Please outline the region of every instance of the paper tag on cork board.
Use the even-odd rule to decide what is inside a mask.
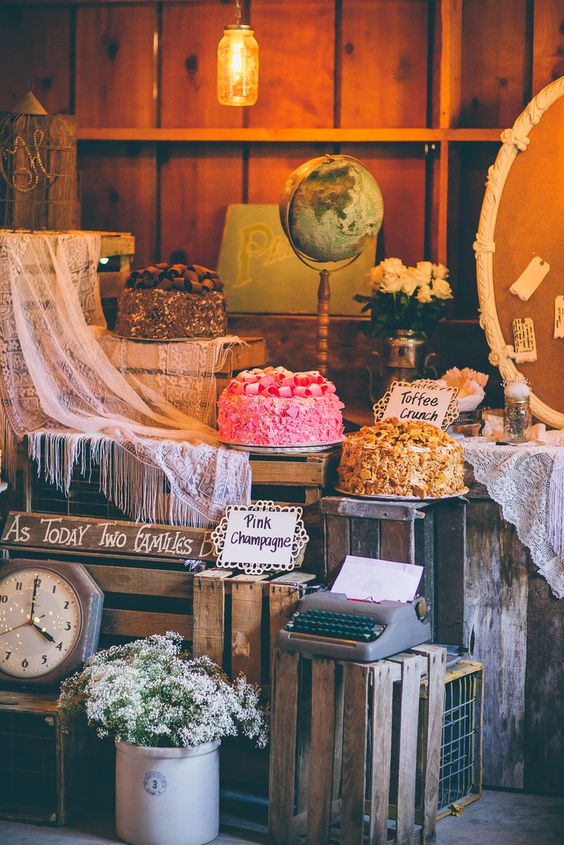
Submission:
[[[511,286],[509,290],[523,301],[528,301],[546,276],[550,269],[550,265],[539,256],[534,256],[516,281]]]
[[[516,362],[533,362],[537,360],[537,351],[533,320],[529,317],[517,318],[513,320],[513,330],[515,357]]]
[[[555,298],[555,310],[554,333],[554,339],[564,338],[564,295],[560,295]]]

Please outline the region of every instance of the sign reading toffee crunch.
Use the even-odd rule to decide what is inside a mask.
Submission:
[[[4,546],[49,549],[64,551],[80,551],[104,554],[138,555],[153,558],[176,559],[191,559],[215,561],[216,556],[211,538],[211,530],[199,528],[138,523],[116,520],[82,517],[60,516],[52,514],[21,512],[10,512],[2,533],[1,542]]]

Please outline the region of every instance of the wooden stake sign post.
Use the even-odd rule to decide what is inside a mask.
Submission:
[[[249,575],[259,575],[267,572],[292,570],[300,557],[309,539],[302,518],[302,509],[298,507],[279,505],[272,501],[260,501],[250,506],[238,505],[231,505],[226,508],[225,515],[211,535],[217,557],[217,566],[229,569],[241,569]]]

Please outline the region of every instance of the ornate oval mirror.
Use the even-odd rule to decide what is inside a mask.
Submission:
[[[524,375],[530,384],[532,413],[538,419],[557,428],[564,427],[564,75],[540,91],[516,120],[514,127],[501,133],[502,146],[489,172],[475,245],[480,321],[490,348],[490,362],[498,367],[504,379],[512,380]]]

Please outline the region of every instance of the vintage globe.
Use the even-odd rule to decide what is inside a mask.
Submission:
[[[327,155],[312,159],[298,167],[290,176],[285,184],[280,201],[280,215],[282,226],[292,246],[302,260],[316,262],[349,262],[361,253],[378,234],[383,218],[383,198],[378,184],[361,162],[352,157],[344,155]]]

